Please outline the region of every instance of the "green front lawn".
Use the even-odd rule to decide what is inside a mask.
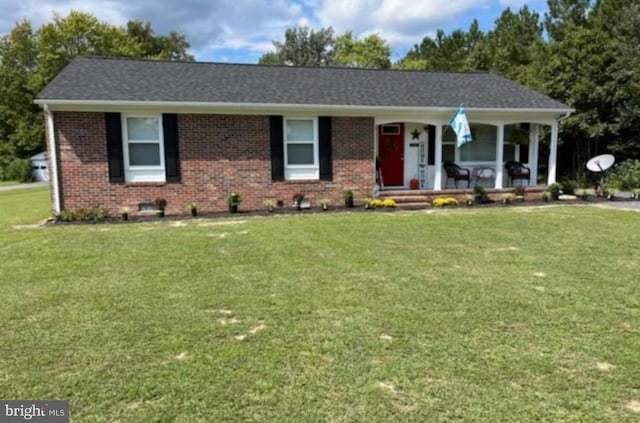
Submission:
[[[640,214],[585,206],[459,210],[430,213],[380,212],[276,216],[230,220],[191,220],[142,224],[66,226],[16,229],[12,224],[33,222],[48,214],[46,190],[37,198],[18,197],[18,193],[0,193],[0,292],[0,397],[20,399],[70,399],[73,421],[169,422],[260,421],[483,421],[487,422],[592,421],[631,422],[640,420]],[[23,218],[17,211],[33,200],[33,213]]]

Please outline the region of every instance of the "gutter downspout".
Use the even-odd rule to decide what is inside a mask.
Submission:
[[[59,184],[57,154],[56,146],[53,114],[49,109],[47,104],[43,104],[43,108],[46,116],[46,127],[48,144],[48,148],[50,160],[50,176],[53,199],[53,211],[58,214],[61,210],[60,193]]]

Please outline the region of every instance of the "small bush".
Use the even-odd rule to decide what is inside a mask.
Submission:
[[[607,185],[626,191],[632,190],[636,188],[640,188],[640,160],[627,160],[616,165],[611,172],[609,172],[606,178]]]
[[[29,159],[15,159],[9,163],[4,172],[3,177],[7,180],[15,180],[21,182],[31,182],[32,178],[31,163]]]
[[[487,192],[486,188],[480,185],[475,185],[474,188],[474,194],[476,197],[483,198],[486,196]]]
[[[389,198],[383,200],[381,199],[367,199],[366,204],[367,208],[392,208],[396,207],[396,203],[393,199]]]
[[[435,207],[456,206],[458,205],[458,201],[454,198],[450,197],[440,197],[433,200],[432,205]]]
[[[515,195],[512,193],[506,193],[502,195],[502,198],[503,204],[508,204],[512,203],[515,198]]]
[[[568,180],[564,180],[560,182],[561,188],[563,194],[572,195],[576,194],[575,193],[576,186],[576,182]]]
[[[55,216],[55,221],[58,222],[103,222],[110,217],[109,211],[103,207],[95,207],[91,208],[82,208],[74,210],[66,210],[62,211]]]
[[[558,183],[553,183],[547,187],[547,191],[549,192],[552,198],[557,199],[560,194],[563,194],[562,187],[562,185]]]

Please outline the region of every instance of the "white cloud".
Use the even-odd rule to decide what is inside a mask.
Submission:
[[[526,4],[532,2],[525,0],[500,0],[499,2],[501,6],[507,7],[511,7],[513,9],[519,9]]]
[[[316,15],[321,26],[332,26],[338,34],[349,29],[359,36],[365,36],[372,33],[377,33],[391,44],[394,50],[404,50],[408,47],[421,41],[424,36],[434,33],[437,28],[445,27],[463,16],[467,16],[475,10],[483,10],[489,7],[490,0],[432,0],[428,1],[412,0],[317,0]]]
[[[304,15],[302,4],[284,0],[270,0],[257,2],[248,0],[220,0],[216,1],[202,0],[111,0],[107,1],[87,0],[26,0],[19,2],[12,0],[0,0],[0,9],[4,12],[0,18],[0,34],[8,32],[18,20],[30,19],[35,29],[51,20],[54,11],[64,16],[72,10],[76,10],[94,14],[100,20],[123,26],[129,20],[137,19],[151,22],[156,33],[167,33],[173,30],[185,33],[192,46],[192,51],[199,57],[201,52],[209,52],[221,49],[245,49],[251,52],[265,52],[272,48],[271,40],[281,38],[285,28],[295,26],[300,22],[311,22]]]
[[[518,8],[525,3],[540,10],[544,8],[544,0],[266,0],[260,1],[250,0],[107,0],[0,0],[0,34],[8,32],[16,22],[29,19],[35,28],[51,20],[54,11],[66,16],[71,9],[92,13],[100,20],[123,26],[128,20],[137,19],[150,22],[157,33],[167,33],[174,30],[184,33],[192,46],[192,51],[199,60],[256,60],[262,53],[272,50],[272,40],[281,40],[286,28],[300,26],[323,27],[332,26],[337,34],[351,29],[359,38],[376,32],[390,43],[396,54],[421,41],[424,36],[433,34],[437,28],[465,27],[473,16],[490,14],[493,19],[507,6]]]

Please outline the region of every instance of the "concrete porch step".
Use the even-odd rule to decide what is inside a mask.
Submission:
[[[430,204],[435,199],[441,197],[451,197],[456,198],[459,202],[463,201],[465,195],[474,195],[473,189],[444,189],[439,191],[429,190],[382,190],[379,195],[381,199],[390,198],[394,200],[398,205],[408,203],[423,203]],[[506,187],[502,189],[487,189],[486,192],[488,196],[494,200],[500,200],[503,193],[514,193],[514,187]],[[527,198],[532,199],[539,199],[544,189],[541,185],[537,187],[528,187],[525,189]]]

